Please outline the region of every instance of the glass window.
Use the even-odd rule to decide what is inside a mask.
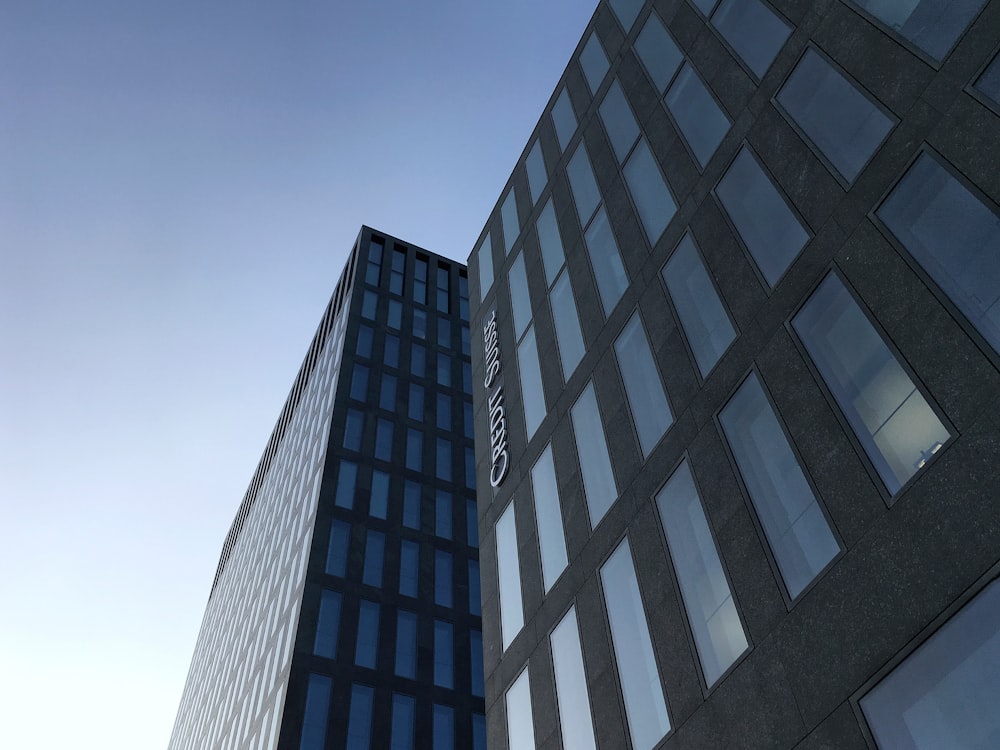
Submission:
[[[743,383],[719,415],[720,422],[790,597],[796,598],[839,552],[839,545],[772,408],[757,376],[754,372]]]
[[[437,605],[450,608],[453,606],[453,562],[451,553],[441,550],[435,550],[435,595],[434,600]]]
[[[526,158],[525,163],[532,206],[536,203],[545,187],[548,180],[543,156],[540,144],[540,140],[536,139],[531,148]]]
[[[452,494],[440,490],[435,490],[435,535],[444,539],[451,539],[453,535],[453,509]]]
[[[890,493],[895,494],[949,438],[949,432],[837,275],[832,273],[824,279],[793,320],[793,325],[817,368]]]
[[[378,603],[365,600],[361,600],[360,604],[355,655],[355,664],[359,666],[374,669],[376,665],[378,644],[378,639],[380,608]]]
[[[487,738],[485,717],[483,714],[473,713],[472,718],[473,750],[487,750]]]
[[[688,462],[684,460],[655,498],[671,557],[696,645],[706,683],[710,688],[749,646],[744,631]]]
[[[364,425],[364,413],[355,409],[348,409],[345,422],[344,441],[344,448],[353,451],[359,451],[360,449]]]
[[[676,212],[677,207],[669,188],[645,138],[642,138],[624,166],[623,173],[646,235],[651,245],[655,244]]]
[[[411,540],[401,540],[399,594],[416,598],[418,595],[419,565],[419,543]]]
[[[727,133],[731,124],[729,118],[717,103],[690,63],[685,63],[665,96],[665,102],[685,140],[694,154],[700,166],[704,169]]]
[[[385,537],[383,533],[377,531],[367,530],[367,536],[363,575],[363,583],[373,586],[380,587],[382,582]]]
[[[376,426],[375,451],[375,458],[390,462],[392,456],[393,423],[389,420],[378,418]]]
[[[546,280],[546,286],[550,286],[565,262],[564,250],[551,198],[549,198],[540,213],[536,222],[536,227]]]
[[[524,625],[518,549],[516,534],[514,502],[510,502],[498,520],[495,529],[502,642],[504,651]]]
[[[437,285],[436,308],[439,312],[446,313],[450,313],[450,287],[449,280],[450,276],[448,268],[439,265],[437,269]]]
[[[608,89],[600,106],[600,115],[612,146],[619,163],[623,162],[628,154],[639,135],[639,128],[619,82],[615,80]]]
[[[1000,582],[994,581],[966,605],[860,700],[860,704],[879,748],[949,748],[975,750],[993,747],[1000,736],[1000,717],[996,710],[1000,695],[1000,602]]]
[[[813,49],[808,48],[777,96],[777,100],[790,116],[833,166],[849,182],[853,182],[866,164],[885,139],[893,126],[892,120],[823,57]]]
[[[323,588],[321,595],[313,653],[319,656],[331,659],[336,658],[337,643],[341,609],[341,593]]]
[[[395,675],[402,677],[416,680],[417,668],[418,615],[415,613],[400,609],[397,613],[396,645],[395,654]]]
[[[413,298],[416,303],[423,304],[427,304],[427,287],[428,261],[418,256],[415,260],[414,273]]]
[[[552,118],[554,126],[561,149],[564,150],[575,133],[577,126],[577,121],[567,90],[563,87],[552,108]]]
[[[347,740],[344,750],[369,750],[370,744],[374,688],[353,683],[349,713]]]
[[[475,452],[473,448],[469,447],[465,447],[465,484],[468,489],[475,490],[476,486],[475,469]]]
[[[524,255],[522,250],[511,264],[508,274],[508,282],[510,293],[513,325],[515,336],[515,340],[519,340],[525,329],[531,323],[532,315],[528,284],[525,268]]]
[[[627,34],[634,23],[643,5],[643,0],[610,0],[610,5],[623,28]]]
[[[403,283],[405,268],[406,254],[405,250],[394,248],[391,261],[390,284],[390,292],[399,295],[403,295]]]
[[[341,578],[345,576],[350,542],[350,524],[335,519],[332,523],[325,568],[327,574]]]
[[[396,407],[396,390],[397,380],[395,376],[383,372],[381,377],[379,403],[379,408],[389,411],[395,411]]]
[[[526,439],[530,440],[546,414],[546,408],[538,353],[533,325],[531,325],[517,349],[517,359],[522,395],[522,404],[526,429]]]
[[[415,701],[413,697],[396,693],[392,694],[392,716],[390,750],[413,750],[414,744]]]
[[[617,498],[618,493],[608,452],[604,429],[594,391],[592,381],[583,391],[571,409],[571,417],[590,520],[591,528],[595,528]]]
[[[422,435],[420,431],[411,428],[407,430],[406,457],[405,465],[407,469],[418,471],[422,471],[423,467],[423,444]]]
[[[509,253],[520,232],[520,228],[514,188],[511,187],[501,206],[501,217],[503,232],[505,255]]]
[[[766,282],[772,288],[798,255],[809,239],[808,234],[786,202],[779,190],[764,172],[751,152],[744,146],[717,186],[716,193]]]
[[[596,32],[592,32],[589,38],[580,54],[580,64],[592,94],[596,93],[609,67],[608,59],[598,38]]]
[[[366,325],[361,324],[358,328],[358,336],[356,348],[356,355],[370,360],[372,354],[373,334],[373,329]]]
[[[383,364],[390,367],[398,368],[399,364],[399,338],[391,334],[385,335]]]
[[[437,393],[436,404],[436,423],[438,428],[447,431],[451,431],[452,427],[451,406],[451,399],[450,395],[443,393]]]
[[[586,226],[601,200],[601,195],[596,182],[585,145],[581,143],[577,147],[567,166],[567,174],[579,217],[581,226]]]
[[[508,748],[522,750],[535,750],[535,741],[528,669],[525,668],[507,691],[505,697],[507,720]]]
[[[938,61],[944,58],[985,3],[985,0],[912,0],[886,3],[879,0],[854,0],[858,5]]]
[[[583,339],[576,305],[568,272],[564,272],[552,288],[550,299],[553,323],[564,381],[568,381],[585,353],[585,345]]]
[[[301,737],[299,746],[299,750],[322,750],[326,745],[326,736],[329,706],[333,685],[333,679],[326,675],[310,673],[308,683]]]
[[[491,234],[487,232],[476,252],[479,266],[480,290],[480,300],[483,300],[493,284],[494,278],[494,268],[493,264]]]
[[[637,38],[634,46],[639,58],[657,89],[661,93],[665,91],[684,60],[684,55],[670,36],[656,12],[651,12]]]
[[[436,686],[450,689],[454,687],[454,656],[453,627],[451,623],[438,620],[434,620],[434,670],[433,679]]]
[[[410,371],[411,375],[421,378],[425,377],[426,369],[426,350],[424,346],[413,342],[411,346]]]
[[[437,345],[446,349],[451,349],[451,340],[452,330],[451,321],[446,318],[442,317],[437,319]]]
[[[998,54],[979,78],[975,84],[975,88],[980,92],[988,97],[998,107],[1000,107],[1000,54]]]
[[[551,448],[551,444],[547,444],[530,472],[532,493],[534,503],[544,587],[546,594],[567,565],[567,556],[560,502]]]
[[[463,355],[470,356],[471,352],[470,337],[470,331],[468,326],[463,324],[460,329],[461,337],[461,351]]]
[[[416,421],[423,422],[424,418],[424,387],[418,384],[412,383],[409,386],[408,417]]]
[[[469,300],[468,279],[463,270],[459,270],[459,316],[461,320],[467,322],[469,319]]]
[[[387,324],[391,329],[400,330],[402,326],[402,304],[397,300],[389,299],[388,306]]]
[[[653,651],[643,604],[632,560],[629,543],[626,537],[602,566],[600,572],[627,720],[633,748],[650,749],[671,729],[665,699]]]
[[[342,459],[339,463],[339,468],[338,481],[335,500],[335,505],[339,507],[349,509],[353,508],[354,499],[357,480],[357,464]]]
[[[690,234],[686,234],[662,270],[662,274],[682,327],[702,376],[706,378],[736,337],[736,332],[728,316],[723,303],[701,258]]]
[[[421,489],[418,483],[410,481],[406,481],[404,487],[403,518],[403,525],[409,528],[419,530],[420,526]]]
[[[485,696],[484,675],[482,634],[479,630],[470,629],[470,667],[471,687],[473,695],[481,698]]]
[[[384,519],[387,517],[389,495],[390,491],[390,476],[383,471],[373,470],[372,475],[372,479],[369,512],[373,517]]]
[[[437,364],[436,371],[436,380],[439,385],[446,387],[451,387],[451,358],[447,354],[438,352],[436,360]]]
[[[371,237],[369,248],[365,278],[366,283],[375,286],[379,284],[382,259],[382,255],[384,247],[383,241]]]
[[[424,310],[414,309],[413,311],[412,330],[413,337],[425,340],[427,337],[427,315]]]
[[[878,210],[877,215],[919,264],[994,349],[1000,353],[1000,216],[956,179],[930,154],[922,153]]]
[[[365,290],[363,295],[362,306],[362,316],[367,319],[371,320],[375,320],[377,316],[377,307],[378,299],[377,294],[369,290]]]
[[[474,412],[471,402],[463,401],[463,428],[464,436],[470,440],[474,438]]]
[[[591,717],[589,695],[577,621],[575,607],[571,607],[550,635],[550,640],[562,742],[564,748],[572,748],[576,750],[596,750],[596,745]]]
[[[452,445],[449,440],[442,438],[436,438],[436,477],[441,480],[446,481],[452,481]]]
[[[607,218],[606,212],[602,206],[585,234],[585,243],[592,266],[605,315],[609,316],[628,287],[629,281],[619,251],[618,245]]]
[[[433,704],[433,750],[454,750],[455,742],[454,709],[448,706]]]
[[[479,560],[470,559],[468,562],[469,596],[469,613],[475,616],[481,616],[481,592],[480,569]]]
[[[468,546],[475,548],[479,548],[479,541],[477,511],[477,504],[475,499],[466,499],[466,539]]]
[[[759,0],[723,0],[712,17],[711,22],[758,79],[762,78],[783,46],[791,32],[789,25],[767,5]]]
[[[673,422],[672,413],[638,312],[635,312],[616,340],[614,346],[617,359],[623,380],[630,413],[636,428],[643,457],[647,456]]]
[[[471,396],[472,392],[472,377],[471,364],[466,361],[461,362],[462,376],[462,392]]]

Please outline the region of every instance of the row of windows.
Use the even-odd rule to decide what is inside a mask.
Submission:
[[[330,703],[333,692],[333,678],[319,673],[310,673],[307,688],[303,726],[298,750],[322,750],[326,748],[330,726]],[[454,750],[458,748],[471,748],[475,750],[486,750],[486,735],[485,716],[477,713],[472,713],[471,737],[458,736],[454,707],[434,703],[431,712],[431,750]],[[376,688],[359,683],[352,683],[347,721],[345,750],[371,750],[376,697]],[[389,750],[413,750],[416,742],[417,698],[403,693],[391,692],[391,721],[389,727]]]
[[[457,385],[453,376],[455,370],[453,357],[444,352],[437,352],[432,364],[432,375],[438,384],[445,388]],[[427,349],[424,345],[414,342],[410,344],[409,372],[412,376],[422,378],[428,377]],[[399,369],[399,339],[394,336],[385,336],[385,353],[390,364],[385,361],[386,366]],[[351,385],[352,398],[366,400],[365,395],[352,395],[362,393],[366,389],[368,368],[363,365],[355,365],[355,376],[358,380],[357,386]],[[462,388],[467,393],[471,393],[471,365],[463,357],[460,362],[462,373]],[[372,357],[368,337],[365,333],[365,341],[359,340],[359,347],[368,353],[367,359]],[[359,330],[366,330],[363,325]]]
[[[370,241],[365,268],[365,283],[374,287],[380,287],[385,251],[385,241],[373,236]],[[403,297],[406,260],[407,253],[404,247],[394,246],[390,258],[389,292]],[[435,307],[438,312],[446,314],[451,313],[450,290],[450,267],[439,263],[436,267],[435,290]],[[430,260],[417,255],[414,261],[412,301],[422,305],[427,305],[428,264]],[[467,278],[460,273],[459,278],[460,317],[467,322],[469,310]],[[417,310],[422,315],[427,315],[421,310]],[[366,294],[366,304],[370,304]]]

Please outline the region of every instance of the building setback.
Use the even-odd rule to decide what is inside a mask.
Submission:
[[[1000,242],[1000,1],[615,0],[600,3],[471,255],[474,392],[488,735],[490,750],[650,748],[1000,748]]]
[[[473,464],[468,282],[465,267],[364,226],[358,238],[226,539],[170,742],[170,750],[302,750],[392,748],[426,750],[485,747],[478,553]]]

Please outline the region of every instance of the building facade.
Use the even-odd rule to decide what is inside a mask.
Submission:
[[[1000,1],[876,0],[611,0],[601,2],[468,259],[473,285],[472,339],[488,737],[492,750],[619,748],[991,748],[1000,746],[1000,322]]]
[[[173,750],[309,750],[379,748],[427,750],[486,747],[472,424],[468,286],[465,267],[366,227],[360,233],[225,542],[169,746]]]

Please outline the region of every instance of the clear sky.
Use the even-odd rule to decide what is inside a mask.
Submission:
[[[222,541],[361,223],[464,261],[596,5],[595,0],[446,0],[355,3],[332,0],[174,0],[0,0],[0,747],[36,750],[159,750],[166,747]]]

